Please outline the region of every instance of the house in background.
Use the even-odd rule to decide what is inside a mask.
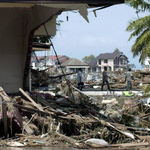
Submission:
[[[84,72],[88,72],[89,65],[75,58],[70,58],[70,59],[63,63],[62,64],[63,69],[64,67],[64,71],[69,72],[78,72],[79,68],[82,68],[83,73]]]
[[[63,62],[65,62],[70,59],[68,56],[64,55],[58,55],[58,58],[61,65]],[[49,59],[52,60],[55,65],[59,65],[57,58],[55,55],[53,55],[49,56]]]
[[[88,64],[89,65],[89,72],[98,72],[97,70],[99,70],[97,66],[97,59],[96,58],[91,61]],[[101,72],[99,71],[99,72]]]
[[[36,69],[43,70],[50,67],[51,66],[59,66],[59,64],[56,56],[54,55],[50,55],[52,56],[42,56],[32,57],[31,60],[31,65],[33,69]],[[60,64],[61,64],[69,59],[69,57],[64,55],[58,55],[58,57]]]
[[[121,52],[115,52],[111,53],[104,53],[103,55],[103,53],[96,57],[96,58],[87,64],[90,66],[90,70],[91,72],[95,71],[98,72],[102,72],[104,69],[104,67],[107,67],[107,70],[110,71],[115,71],[116,69],[120,69],[127,68],[128,66],[128,58]]]
[[[42,60],[43,56],[32,56],[31,59],[31,65],[32,69],[39,69],[41,60]]]

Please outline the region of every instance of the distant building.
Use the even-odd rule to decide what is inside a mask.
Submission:
[[[58,59],[57,61],[57,57],[54,55],[50,55],[52,56],[42,56],[32,57],[31,60],[31,65],[33,69],[37,69],[42,70],[47,68],[51,66],[59,66],[58,60],[59,60],[60,64],[61,64],[69,59],[69,57],[64,55],[58,55]]]
[[[44,57],[42,56],[38,56],[36,57],[31,57],[31,65],[32,69],[40,69],[41,65],[41,63],[43,59],[42,58]]]
[[[70,58],[70,59],[63,63],[62,64],[63,67],[66,72],[72,72],[70,71],[74,72],[78,72],[79,68],[83,68],[82,69],[83,72],[87,72],[89,67],[89,65],[75,58]]]
[[[103,53],[96,57],[95,59],[88,63],[88,64],[90,67],[90,71],[93,72],[102,72],[104,69],[104,67],[107,67],[108,71],[115,71],[116,69],[123,68],[127,68],[128,66],[128,58],[121,52],[114,52],[112,53],[104,53],[103,55]]]

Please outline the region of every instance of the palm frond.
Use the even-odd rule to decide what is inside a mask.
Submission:
[[[143,32],[143,33],[138,36],[135,42],[136,45],[140,45],[143,46],[147,43],[149,42],[150,38],[150,28],[148,28],[144,31]]]
[[[130,22],[129,26],[126,28],[126,31],[133,31],[128,40],[130,40],[132,37],[140,35],[142,32],[148,28],[149,28],[150,22],[150,15],[148,16],[146,16],[135,21]]]
[[[129,40],[134,37],[137,37],[134,44],[131,49],[132,53],[133,53],[133,57],[140,56],[139,61],[142,65],[143,64],[146,58],[146,57],[150,57],[150,15],[149,15],[147,16],[146,16],[137,20],[129,22],[129,24],[127,28],[126,27],[126,31],[132,31],[132,32],[128,40]],[[140,12],[149,11],[150,11],[150,0],[126,0],[126,3],[135,9],[136,9],[136,13]]]
[[[132,50],[133,56],[134,57],[135,57],[139,55],[140,55],[139,62],[141,62],[142,65],[146,57],[150,56],[150,29],[148,29],[144,31],[136,40],[133,46],[132,47],[131,52]]]
[[[133,46],[132,47],[131,52],[132,50],[133,56],[134,57],[136,56],[139,55],[139,52],[140,54],[142,50],[145,46],[146,45],[149,43],[150,39],[150,29],[148,29],[144,31],[136,40]]]
[[[124,1],[127,2],[125,3],[132,7],[138,11],[150,11],[150,5],[149,1],[139,0],[128,0]]]

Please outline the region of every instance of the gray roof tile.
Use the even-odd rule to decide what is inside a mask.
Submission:
[[[122,55],[120,54],[124,54],[121,52],[115,52],[111,53],[106,53],[102,54],[104,53],[101,54],[97,57],[95,58],[100,59],[112,59],[116,57]]]
[[[89,66],[87,64],[75,58],[70,58],[70,59],[63,63],[62,62],[62,66]]]

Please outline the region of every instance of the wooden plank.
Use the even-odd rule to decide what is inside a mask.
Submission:
[[[139,138],[144,140],[149,139],[150,139],[150,136],[139,136]]]
[[[25,93],[23,89],[19,88],[19,90],[27,99],[28,97],[28,99],[38,110],[43,111],[43,108],[38,105],[30,96]]]
[[[39,91],[37,94],[37,103],[39,104],[41,100],[41,97]]]
[[[48,115],[48,116],[52,114],[46,112],[34,109],[22,106],[17,104],[13,104],[13,106],[18,108],[21,109],[22,109],[28,112],[41,114],[42,115]]]
[[[60,83],[59,85],[60,91],[62,91],[62,87]]]
[[[3,99],[3,102],[5,100],[6,101],[10,101],[10,98],[9,97],[5,92],[1,86],[0,89],[0,95]]]
[[[49,75],[49,78],[59,78],[65,76],[72,75],[73,74],[77,74],[73,72],[74,73],[69,73],[57,75]]]
[[[116,144],[112,144],[111,147],[134,147],[145,146],[149,146],[149,143],[147,142],[141,142],[137,143],[133,142],[135,143],[128,143]]]
[[[30,135],[33,134],[34,131],[30,128],[26,121],[23,121],[24,130]]]
[[[8,132],[8,128],[7,115],[7,107],[6,103],[2,103],[2,118],[4,129],[4,134],[5,138],[7,138]]]
[[[57,136],[60,136],[58,137],[63,138],[69,142],[73,144],[77,141],[72,138],[64,135],[58,132],[55,132]]]

